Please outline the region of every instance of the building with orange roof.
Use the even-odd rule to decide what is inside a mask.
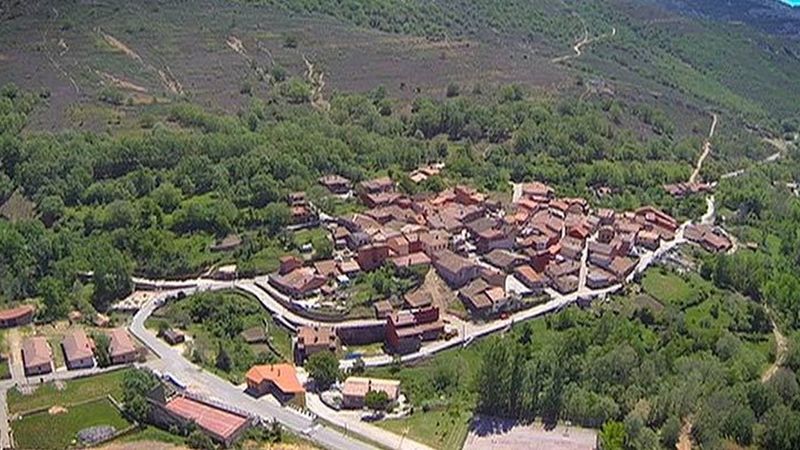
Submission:
[[[252,395],[259,397],[267,394],[271,394],[283,404],[291,403],[301,407],[305,407],[305,390],[298,380],[296,369],[292,364],[284,363],[279,364],[259,365],[251,367],[246,374],[247,392]]]

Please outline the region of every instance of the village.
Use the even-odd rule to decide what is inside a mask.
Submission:
[[[729,252],[733,243],[724,231],[710,224],[680,223],[652,205],[625,212],[591,208],[586,198],[559,198],[551,187],[539,182],[514,185],[512,201],[504,203],[462,184],[434,194],[411,196],[400,193],[394,180],[384,177],[353,184],[339,175],[328,175],[318,181],[333,196],[359,199],[364,211],[334,218],[318,210],[302,192],[289,195],[293,230],[320,229],[332,243],[333,252],[323,259],[300,254],[281,257],[277,272],[252,279],[237,279],[235,267],[216,272],[213,279],[178,282],[136,279],[139,292],[117,304],[118,309],[136,311],[130,333],[124,328],[95,329],[90,336],[82,327],[73,327],[53,339],[33,333],[22,338],[18,355],[12,355],[12,379],[64,379],[134,365],[150,368],[164,380],[147,397],[152,407],[149,419],[167,429],[194,423],[214,441],[228,447],[258,422],[257,415],[275,416],[286,409],[304,420],[322,418],[389,446],[402,438],[364,422],[405,414],[408,410],[400,380],[362,377],[359,369],[416,360],[453,346],[468,345],[473,340],[573,302],[585,306],[627,284],[659,256],[686,240],[710,252]],[[243,387],[210,379],[214,375],[192,372],[182,349],[190,335],[176,328],[146,329],[143,322],[158,308],[199,291],[237,289],[255,296],[292,335],[291,360],[252,366],[245,374]],[[360,299],[368,306],[367,313],[349,314],[348,302],[354,302],[353,286],[379,269],[405,282],[403,290],[382,298]],[[334,354],[346,376],[329,388],[319,389],[304,366],[316,353]],[[0,313],[1,327],[27,326],[35,311],[28,305]],[[437,174],[441,166],[429,166],[409,174],[416,183]],[[374,395],[380,392],[381,414],[375,417]],[[220,397],[220,389],[227,393],[224,402],[211,400]]]

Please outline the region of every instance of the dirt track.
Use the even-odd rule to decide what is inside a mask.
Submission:
[[[692,183],[696,182],[702,168],[703,163],[711,152],[711,139],[713,139],[718,121],[718,117],[715,113],[711,113],[712,117],[712,122],[708,136],[708,137],[704,143],[702,153],[696,164],[695,168],[689,179],[689,182]]]
[[[776,354],[774,363],[763,373],[761,379],[762,383],[768,382],[785,362],[788,351],[788,339],[782,334],[774,320],[772,322],[774,335],[776,343]]]
[[[590,38],[588,35],[588,29],[584,29],[584,35],[573,47],[574,54],[565,55],[560,57],[557,57],[551,60],[554,63],[559,63],[567,61],[571,59],[579,57],[583,54],[582,49],[584,46],[605,38],[615,36],[617,31],[616,27],[612,27],[612,31],[610,33],[606,33]]]

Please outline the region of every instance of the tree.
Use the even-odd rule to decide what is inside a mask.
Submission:
[[[600,436],[601,448],[604,450],[623,450],[627,435],[624,424],[620,422],[612,421],[604,423]]]
[[[94,284],[95,288],[92,301],[94,307],[99,311],[103,311],[107,310],[111,302],[122,298],[130,294],[133,289],[133,283],[131,277],[131,271],[123,255],[115,249],[108,249],[99,257],[94,266]]]
[[[219,370],[226,372],[230,372],[232,366],[232,362],[231,358],[226,350],[220,342],[215,365]]]
[[[680,436],[682,425],[678,417],[673,415],[668,418],[661,427],[660,436],[661,441],[664,447],[669,448],[675,448],[676,445]]]
[[[209,436],[199,430],[193,430],[187,438],[187,445],[191,448],[199,450],[213,450],[216,448],[213,442]]]
[[[305,367],[311,378],[316,382],[316,387],[320,390],[326,390],[340,378],[339,361],[333,353],[328,351],[321,351],[310,356],[305,364]]]
[[[800,448],[800,414],[783,405],[778,405],[766,413],[762,421],[764,428],[758,440],[759,446],[767,450],[772,450],[793,449]]]
[[[146,396],[159,382],[155,375],[147,369],[133,369],[126,372],[123,378],[123,399],[125,410],[136,420],[140,422],[146,421],[149,411],[150,405],[146,399]]]
[[[171,183],[166,182],[159,185],[158,187],[151,191],[150,196],[165,213],[169,213],[175,210],[179,206],[182,199],[182,194],[181,190]]]
[[[390,401],[389,397],[387,393],[381,390],[370,390],[365,396],[364,402],[365,406],[376,413],[383,412],[387,410],[390,405]]]
[[[41,215],[41,219],[44,224],[49,227],[53,225],[63,214],[65,206],[61,197],[57,195],[50,195],[43,198],[39,203],[38,208]]]
[[[105,333],[99,332],[93,335],[93,339],[95,344],[95,355],[97,363],[99,367],[107,367],[111,365],[111,362],[109,350],[110,340],[108,336]]]
[[[64,317],[67,313],[69,306],[67,302],[67,291],[62,282],[56,278],[48,276],[42,279],[37,286],[38,291],[44,305],[44,310],[41,315],[43,319],[48,320]]]

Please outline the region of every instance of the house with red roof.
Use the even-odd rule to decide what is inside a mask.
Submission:
[[[24,371],[26,376],[33,376],[45,374],[52,372],[53,368],[53,355],[52,350],[46,338],[42,336],[26,337],[22,342],[21,351]]]
[[[0,328],[5,328],[18,326],[27,324],[32,321],[35,310],[34,306],[30,305],[24,305],[13,308],[0,310]]]
[[[109,338],[109,356],[112,364],[129,364],[135,362],[138,358],[140,354],[132,339],[126,330],[122,328],[116,328],[108,332]]]

